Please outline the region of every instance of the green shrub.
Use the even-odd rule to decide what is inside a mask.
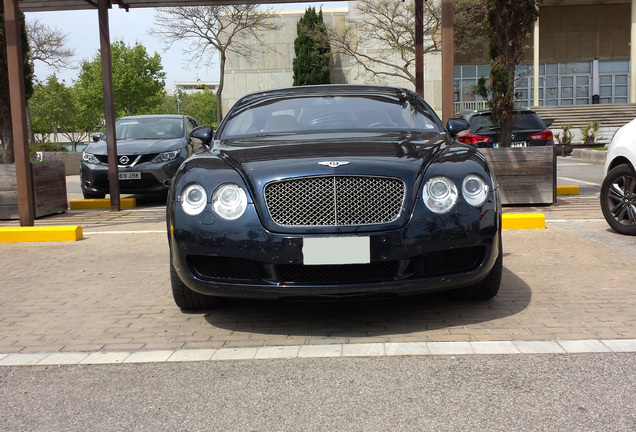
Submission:
[[[40,143],[34,143],[29,146],[29,158],[33,158],[37,152],[68,152],[68,150],[65,146],[55,143],[45,142]]]

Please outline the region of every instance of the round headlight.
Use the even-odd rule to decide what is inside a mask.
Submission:
[[[181,194],[181,198],[180,200],[182,209],[186,214],[194,216],[200,214],[206,206],[206,192],[203,186],[199,184],[191,184],[185,188]]]
[[[463,180],[462,191],[463,195],[466,201],[471,205],[477,207],[483,204],[486,200],[489,188],[482,178],[476,175],[469,175]]]
[[[212,206],[217,215],[226,220],[234,220],[240,217],[245,211],[247,207],[247,196],[244,190],[239,185],[228,183],[217,187],[212,196]]]
[[[451,210],[457,201],[458,193],[455,185],[450,179],[440,176],[429,179],[426,183],[423,190],[423,198],[426,205],[432,212],[439,214],[445,213]]]

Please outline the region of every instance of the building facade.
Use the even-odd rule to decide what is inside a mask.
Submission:
[[[528,41],[527,62],[519,67],[517,77],[518,105],[525,106],[636,103],[636,74],[631,67],[636,59],[636,0],[542,0],[534,33]],[[224,113],[242,95],[259,90],[291,86],[293,82],[292,64],[297,21],[304,15],[303,11],[286,11],[279,14],[279,30],[263,35],[264,48],[248,60],[236,55],[228,55],[223,99]],[[454,56],[454,111],[485,108],[485,102],[475,95],[473,88],[480,76],[489,77],[488,44],[481,44],[465,54]],[[372,80],[349,57],[332,55],[332,83],[374,84],[391,85],[414,88],[408,80],[387,79],[380,82]],[[424,56],[424,97],[437,112],[441,114],[442,98],[441,54],[435,53]],[[322,9],[326,26],[337,29],[362,19],[353,1],[347,9]],[[376,47],[366,45],[365,50],[373,51]]]

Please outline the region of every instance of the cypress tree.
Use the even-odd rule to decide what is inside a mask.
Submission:
[[[326,27],[323,20],[322,9],[317,15],[315,8],[311,7],[306,10],[305,15],[297,22],[297,36],[294,42],[295,56],[293,63],[293,85],[298,86],[307,85],[326,84],[330,84],[330,69],[329,64],[331,52]]]

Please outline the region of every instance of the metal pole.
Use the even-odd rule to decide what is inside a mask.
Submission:
[[[99,0],[98,5],[98,14],[100,34],[100,43],[103,87],[105,116],[107,140],[107,153],[109,180],[109,186],[111,205],[111,210],[116,211],[120,211],[120,194],[117,155],[117,151],[113,94],[111,56],[110,46],[109,27],[108,10],[109,0]]]
[[[15,160],[19,220],[21,226],[34,226],[35,210],[33,184],[28,150],[26,108],[26,101],[24,79],[19,6],[17,0],[4,0],[4,12],[7,54],[9,88],[11,111],[13,145]]]
[[[454,78],[454,50],[453,11],[453,7],[452,0],[441,0],[442,37],[442,119],[446,121],[454,116],[454,100],[453,96]]]
[[[419,96],[424,97],[424,84],[423,61],[423,0],[415,0],[415,58],[415,66],[416,92]]]

